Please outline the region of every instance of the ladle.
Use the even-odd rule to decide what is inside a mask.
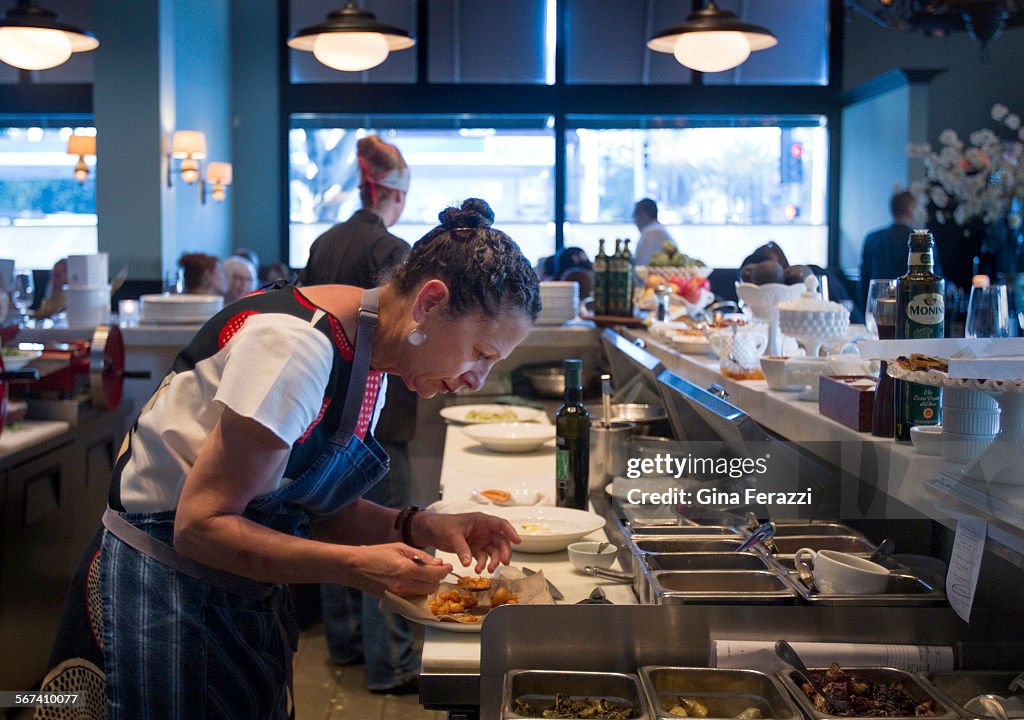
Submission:
[[[847,701],[842,701],[832,698],[814,679],[811,673],[791,645],[786,640],[778,640],[775,645],[775,654],[798,671],[812,687],[825,701],[832,711],[838,714],[848,709],[851,704]]]
[[[1008,720],[1008,716],[1002,703],[1002,699],[997,696],[989,694],[985,694],[976,698],[987,714],[996,720]]]
[[[877,547],[875,551],[867,558],[872,562],[876,562],[877,563],[886,559],[891,556],[895,549],[895,542],[890,538],[885,538]]]

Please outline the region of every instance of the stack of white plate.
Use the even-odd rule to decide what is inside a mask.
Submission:
[[[141,296],[140,322],[158,324],[201,324],[223,308],[223,297],[219,295],[187,294],[152,294]]]
[[[574,281],[545,281],[540,283],[540,290],[542,309],[537,321],[537,325],[560,325],[576,317],[579,306],[579,284]]]

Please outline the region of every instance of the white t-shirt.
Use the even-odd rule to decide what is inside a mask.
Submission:
[[[318,416],[329,379],[334,353],[330,340],[313,326],[322,315],[320,311],[311,322],[283,313],[255,314],[245,319],[244,324],[216,354],[198,362],[192,371],[170,375],[142,410],[132,441],[131,456],[121,474],[120,499],[127,512],[157,512],[175,509],[188,471],[226,407],[263,425],[291,447]],[[273,491],[290,481],[283,476],[287,461],[287,455],[273,471],[270,483],[256,494]],[[380,391],[371,428],[375,423],[386,393]]]

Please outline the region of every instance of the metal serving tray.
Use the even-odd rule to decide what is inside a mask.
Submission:
[[[930,717],[934,720],[956,720],[960,716],[948,703],[942,700],[922,678],[898,669],[882,667],[843,668],[856,678],[876,683],[887,684],[895,680],[902,680],[903,688],[918,705],[930,699],[935,702],[936,715]],[[813,720],[823,720],[827,718],[841,718],[845,720],[863,717],[852,715],[839,715],[823,713],[816,708],[800,686],[799,674],[794,671],[783,671],[778,674],[782,684],[794,699],[807,717]],[[809,668],[814,672],[824,672],[827,668]],[[892,716],[904,719],[917,719],[911,716]]]
[[[777,720],[803,720],[799,709],[776,679],[761,672],[750,670],[676,667],[666,666],[642,666],[640,670],[640,680],[653,716],[660,719],[677,717],[668,713],[666,702],[681,696],[688,700],[698,701],[708,709],[708,720],[734,718],[746,709],[752,707],[758,708],[763,718]]]
[[[785,556],[792,556],[801,548],[810,548],[816,551],[823,550],[831,550],[855,554],[870,554],[876,549],[875,545],[861,535],[795,535],[793,536],[775,537],[774,542],[778,555]]]
[[[520,700],[534,707],[552,707],[557,694],[564,694],[574,698],[601,698],[635,708],[633,717],[643,720],[652,720],[645,696],[637,675],[621,673],[543,670],[510,670],[505,675],[501,720],[528,718],[541,718],[543,715],[520,715],[513,711],[513,700]]]
[[[780,575],[767,570],[745,571],[718,571],[695,570],[691,571],[653,571],[649,573],[654,604],[795,604],[797,599],[796,593]]]
[[[947,602],[944,590],[933,586],[922,579],[909,573],[894,572],[890,574],[889,581],[885,591],[877,594],[841,595],[819,593],[808,588],[800,579],[795,571],[786,573],[786,578],[800,596],[802,600],[812,605],[834,606],[839,605],[884,606],[930,606],[943,605]]]
[[[983,694],[993,694],[1004,697],[1010,694],[1009,685],[1019,674],[1015,672],[985,671],[949,671],[922,673],[923,679],[929,684],[935,695],[950,705],[964,718],[976,718],[987,719],[992,717],[982,711],[964,708],[966,702]]]

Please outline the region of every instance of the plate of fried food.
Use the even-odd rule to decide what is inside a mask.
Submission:
[[[416,623],[450,632],[479,632],[486,617],[494,608],[504,605],[529,604],[554,604],[542,572],[527,577],[515,578],[460,577],[456,583],[442,582],[433,595],[417,598],[402,598],[387,592],[381,606],[384,610],[397,613]]]

